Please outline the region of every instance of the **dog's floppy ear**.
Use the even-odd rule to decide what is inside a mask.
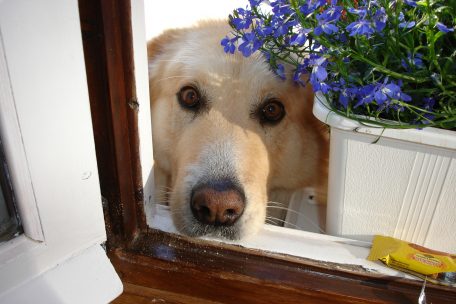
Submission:
[[[162,34],[154,38],[148,42],[147,46],[149,69],[149,84],[151,104],[154,104],[161,90],[161,86],[157,86],[157,78],[163,78],[164,72],[169,62],[173,57],[175,52],[178,48],[178,43],[183,37],[183,30],[179,29],[172,29],[163,32]]]
[[[148,57],[149,61],[153,61],[156,57],[163,53],[167,51],[167,49],[172,49],[172,45],[180,38],[185,30],[173,29],[165,31],[159,36],[149,41],[147,45],[147,49]]]

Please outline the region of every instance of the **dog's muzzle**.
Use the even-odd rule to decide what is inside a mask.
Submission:
[[[193,189],[190,203],[192,212],[195,218],[201,223],[214,226],[231,226],[240,218],[244,211],[245,205],[245,195],[242,189],[229,180],[220,180],[222,181],[209,182],[198,186]]]

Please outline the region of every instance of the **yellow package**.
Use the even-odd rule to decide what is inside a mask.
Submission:
[[[388,266],[411,274],[422,278],[426,278],[429,282],[456,287],[456,255],[433,250],[411,243],[390,237],[376,235],[373,241],[373,245],[368,260],[375,261],[380,260]]]

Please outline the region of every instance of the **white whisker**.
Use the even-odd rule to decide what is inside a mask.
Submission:
[[[291,226],[296,229],[303,230],[303,228],[297,225],[292,223],[285,220],[283,220],[278,218],[272,217],[267,217],[267,219],[274,221],[278,221]]]
[[[287,212],[291,212],[298,215],[298,216],[302,217],[310,224],[315,228],[321,233],[325,234],[326,232],[317,224],[305,214],[291,209],[282,207],[274,206],[267,206],[267,208],[274,209],[286,210]],[[289,225],[298,227],[299,229],[303,230],[303,228],[301,228],[294,224],[281,219],[275,218],[277,220],[284,223]]]
[[[268,200],[267,205],[272,204],[272,205],[285,206],[285,204],[283,203],[273,201],[269,201]]]

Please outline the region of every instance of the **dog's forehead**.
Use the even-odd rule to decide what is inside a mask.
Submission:
[[[221,40],[230,32],[230,27],[226,24],[217,23],[212,27],[204,26],[193,31],[189,31],[184,34],[179,41],[176,41],[175,50],[175,59],[183,64],[186,71],[194,72],[200,74],[206,73],[211,76],[214,81],[227,79],[240,80],[246,82],[253,82],[260,74],[262,79],[256,80],[260,81],[263,79],[271,81],[276,77],[270,70],[269,66],[264,57],[260,52],[256,52],[246,59],[238,50],[233,54],[226,54],[221,45]]]
[[[201,61],[201,62],[193,77],[209,99],[213,108],[221,110],[233,111],[233,106],[250,112],[267,97],[275,97],[284,96],[281,93],[283,90],[278,82],[281,81],[271,74],[269,70],[265,70],[263,63],[247,58],[237,58],[233,61],[229,56],[227,59],[223,53],[224,58],[218,60],[218,64],[214,65],[207,61]]]
[[[253,85],[263,85],[277,81],[276,77],[270,70],[268,65],[260,54],[255,54],[247,59],[240,54],[225,54],[222,49],[216,46],[215,49],[204,48],[199,51],[195,49],[182,50],[179,59],[183,64],[183,68],[184,72],[200,77],[206,76],[208,82],[212,82],[213,85],[217,85],[223,82],[225,85],[231,82],[237,85],[242,84]]]

